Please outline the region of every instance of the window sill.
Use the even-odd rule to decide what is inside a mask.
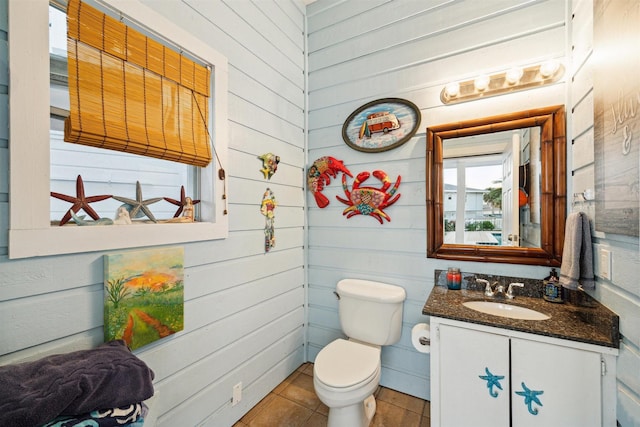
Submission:
[[[11,258],[19,258],[65,254],[161,245],[163,245],[228,238],[228,230],[226,218],[215,223],[198,222],[194,223],[113,225],[99,226],[76,226],[50,227],[42,229],[14,230],[9,230],[9,238],[12,243],[11,248]]]

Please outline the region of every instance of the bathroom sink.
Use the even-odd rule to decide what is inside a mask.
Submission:
[[[514,305],[506,304],[501,302],[485,301],[468,301],[463,303],[464,306],[473,310],[487,314],[514,319],[527,320],[545,320],[550,318],[550,316],[534,310]]]

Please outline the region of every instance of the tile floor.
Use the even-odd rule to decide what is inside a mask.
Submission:
[[[328,409],[316,396],[313,385],[313,363],[305,363],[280,384],[241,419],[233,427],[323,427],[327,425],[327,419]],[[383,387],[379,387],[375,394],[377,405],[376,413],[369,427],[430,427],[430,402]]]

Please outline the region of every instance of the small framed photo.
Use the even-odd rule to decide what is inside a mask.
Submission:
[[[351,114],[344,123],[342,130],[342,136],[346,144],[353,149],[364,152],[381,152],[396,148],[403,144],[413,137],[419,127],[421,118],[420,110],[412,102],[399,98],[386,98],[372,101],[360,107]]]

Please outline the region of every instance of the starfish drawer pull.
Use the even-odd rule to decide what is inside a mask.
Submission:
[[[524,403],[527,407],[529,412],[533,415],[538,415],[538,409],[532,407],[533,403],[534,403],[540,406],[543,406],[539,399],[538,400],[538,395],[545,393],[542,391],[537,391],[527,388],[524,382],[520,383],[524,391],[516,391],[515,393],[525,398]]]
[[[480,375],[479,378],[483,380],[487,381],[487,388],[489,389],[489,393],[492,397],[496,398],[498,396],[498,392],[492,389],[494,386],[501,390],[503,389],[500,383],[500,380],[504,379],[504,376],[498,376],[491,373],[486,366],[485,371],[487,375]]]

